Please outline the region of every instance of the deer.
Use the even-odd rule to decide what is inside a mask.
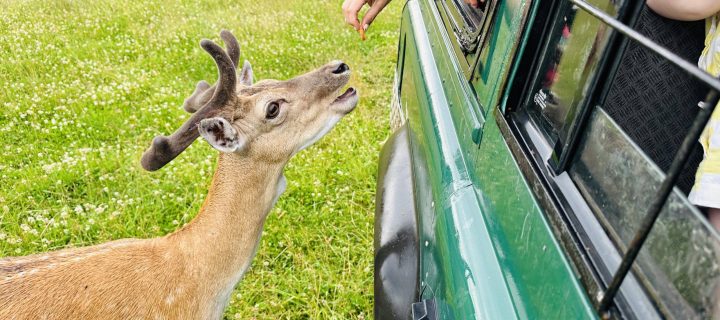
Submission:
[[[200,136],[218,151],[217,166],[205,200],[196,217],[180,229],[163,237],[144,239],[123,239],[92,246],[66,249],[21,257],[0,259],[0,319],[220,319],[233,291],[249,267],[257,251],[266,218],[287,185],[283,169],[295,154],[313,144],[329,132],[340,119],[354,110],[359,98],[356,90],[351,87],[340,93],[350,80],[350,68],[343,61],[333,61],[315,70],[285,81],[268,79],[253,83],[253,71],[248,61],[238,70],[240,46],[231,32],[224,30],[219,34],[227,49],[206,38],[199,44],[214,60],[218,70],[218,81],[212,86],[200,80],[191,96],[184,101],[183,108],[192,115],[172,135],[155,137],[139,162],[146,171],[158,170],[173,160]]]

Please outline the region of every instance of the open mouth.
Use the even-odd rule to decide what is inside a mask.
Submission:
[[[350,87],[344,92],[344,93],[337,97],[333,103],[341,102],[346,100],[350,98],[355,95],[356,95],[356,91],[354,88]]]
[[[357,104],[359,99],[357,92],[353,87],[349,87],[346,91],[336,98],[331,105],[330,108],[340,112],[343,114],[347,114],[353,110]]]

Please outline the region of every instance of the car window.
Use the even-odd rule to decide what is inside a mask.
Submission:
[[[581,103],[585,101],[585,94],[592,78],[596,71],[600,57],[608,42],[610,32],[609,27],[589,14],[568,3],[561,9],[541,63],[540,76],[535,79],[532,98],[532,107],[528,109],[530,115],[542,130],[557,152],[562,152],[562,146],[568,137],[569,131]],[[618,7],[610,1],[594,1],[611,14],[617,14]]]
[[[466,53],[473,52],[476,48],[479,41],[479,34],[482,27],[482,23],[487,10],[487,4],[481,1],[480,8],[475,8],[461,0],[442,0],[441,3],[447,14],[448,19],[451,25],[453,33],[457,38],[460,44],[461,49]]]
[[[691,204],[677,187],[669,198],[637,261],[641,278],[649,291],[659,299],[668,313],[679,319],[686,319],[710,316],[711,307],[718,301],[712,290],[720,284],[720,247],[715,233],[699,211]],[[569,171],[571,177],[617,246],[625,251],[632,240],[665,174],[633,143],[602,107],[595,109],[580,144],[576,158],[572,161]]]
[[[529,69],[512,83],[520,98],[510,98],[507,116],[520,127],[529,125],[540,133],[543,145],[551,146],[537,167],[546,176],[568,176],[574,191],[578,192],[620,254],[625,254],[637,234],[672,160],[698,112],[697,103],[710,88],[651,50],[616,40],[619,36],[609,25],[568,1],[561,1],[552,22],[544,25],[542,39],[528,45],[534,53],[523,56]],[[710,318],[720,296],[720,238],[699,210],[687,200],[688,183],[696,170],[700,149],[696,148],[681,180],[665,201],[665,205],[634,265],[633,274],[661,313],[674,319]],[[696,61],[702,46],[703,32],[695,25],[667,22],[641,6],[631,19],[640,32],[674,51],[687,51],[677,54],[688,61]],[[612,16],[629,16],[622,2],[610,0],[593,0],[586,2]],[[536,140],[524,137],[531,157],[537,158]],[[563,198],[563,188],[550,186],[561,204],[571,198]],[[601,274],[602,282],[607,283],[613,277]],[[633,296],[625,298],[632,305]]]
[[[443,21],[444,26],[449,37],[455,53],[465,74],[469,75],[480,47],[484,40],[498,0],[488,0],[480,3],[480,8],[475,8],[466,3],[462,0],[436,0],[435,2]]]

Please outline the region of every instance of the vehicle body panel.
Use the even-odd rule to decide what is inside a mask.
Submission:
[[[393,133],[384,146],[378,172],[378,188],[376,203],[374,248],[376,253],[374,273],[376,302],[375,307],[375,319],[410,319],[410,305],[417,300],[418,292],[418,252],[417,225],[412,184],[413,180],[411,166],[407,165],[411,158],[407,127],[403,126]]]
[[[485,45],[491,49],[482,51],[475,78],[469,83],[456,59],[450,40],[433,1],[409,0],[404,8],[400,39],[401,47],[398,62],[399,104],[405,117],[411,157],[408,164],[412,169],[412,185],[395,184],[395,188],[412,188],[418,233],[420,291],[417,299],[435,299],[439,319],[590,318],[595,317],[589,300],[556,241],[548,224],[495,121],[495,115],[488,111],[496,108],[521,35],[523,25],[530,5],[529,1],[503,1],[499,4]],[[376,309],[376,316],[385,311]],[[380,184],[379,190],[388,186]]]

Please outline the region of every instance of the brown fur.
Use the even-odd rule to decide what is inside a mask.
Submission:
[[[240,92],[222,111],[248,143],[240,153],[221,153],[208,195],[196,218],[183,228],[164,237],[149,239],[126,239],[89,247],[69,249],[23,257],[0,259],[0,319],[216,319],[221,317],[233,288],[249,265],[257,249],[265,220],[279,192],[278,188],[284,166],[293,154],[320,132],[333,115],[341,116],[353,109],[357,100],[337,104],[335,93],[349,80],[349,73],[341,76],[327,76],[339,63],[335,62],[293,80],[262,82],[257,87],[261,90],[247,90],[250,94]],[[266,121],[264,111],[266,100],[280,98],[287,101],[280,119]]]
[[[274,183],[280,175],[281,165],[260,165],[226,154],[221,155],[209,194],[197,217],[182,229],[162,238],[139,240],[122,240],[84,248],[70,249],[25,257],[0,260],[0,319],[199,319],[218,318],[219,296],[239,270],[251,260],[262,231],[262,227],[275,193]],[[246,188],[264,185],[269,188]]]

